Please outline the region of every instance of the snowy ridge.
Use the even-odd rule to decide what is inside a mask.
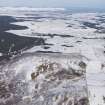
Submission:
[[[0,11],[3,11],[1,10],[6,11],[10,11],[8,10],[13,11],[64,11],[66,9],[64,8],[39,8],[25,7],[0,7]]]

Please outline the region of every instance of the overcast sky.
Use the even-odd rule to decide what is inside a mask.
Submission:
[[[22,6],[37,7],[70,7],[68,8],[77,7],[81,7],[96,8],[105,8],[105,0],[0,0],[0,6],[21,6],[22,8]]]

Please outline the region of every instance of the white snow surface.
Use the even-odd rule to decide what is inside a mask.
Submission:
[[[20,25],[29,27],[25,30],[8,30],[7,32],[13,33],[19,35],[19,36],[38,37],[44,38],[45,40],[49,45],[47,45],[35,46],[25,51],[24,53],[34,53],[38,51],[45,51],[45,52],[49,51],[56,52],[67,53],[70,55],[72,53],[81,55],[88,59],[88,60],[83,61],[87,64],[86,71],[86,76],[88,92],[89,100],[90,105],[105,105],[105,77],[105,52],[104,54],[105,46],[105,33],[98,33],[96,28],[89,27],[83,25],[83,22],[87,22],[93,24],[97,24],[95,25],[101,27],[105,28],[105,24],[104,23],[99,21],[101,15],[101,18],[103,15],[103,19],[105,19],[104,14],[105,16],[105,13],[71,13],[56,11],[56,12],[52,10],[52,11],[47,10],[43,12],[41,11],[35,10],[33,13],[33,10],[28,12],[26,11],[30,9],[24,8],[22,12],[17,12],[18,9],[11,9],[9,10],[5,9],[1,9],[0,14],[2,15],[6,14],[7,15],[14,16],[14,18],[18,19],[22,18],[26,21],[21,22],[11,23],[12,24]],[[29,81],[31,77],[29,76],[32,72],[31,70],[34,70],[35,66],[33,62],[35,62],[36,58],[31,58],[30,56],[30,58],[19,60],[20,61],[14,63],[13,66],[15,73],[17,74],[22,71],[20,70],[26,70],[27,68],[26,77],[26,81]],[[31,81],[29,87],[30,88],[30,92],[32,92],[33,88],[33,84]],[[45,78],[44,75],[39,75],[41,76],[37,79],[41,81]],[[58,91],[56,92],[63,91],[60,86],[57,90],[55,89],[52,91]],[[64,61],[60,60],[61,64],[64,64],[63,66],[66,66]],[[13,67],[5,67],[5,70],[11,69]],[[77,84],[81,84],[82,81],[84,85],[84,83],[81,79]],[[70,82],[65,82],[64,80],[62,83],[63,85]],[[73,65],[74,66],[70,65],[76,69],[78,69],[78,67]],[[43,102],[43,96],[40,96],[40,98]],[[23,98],[24,100],[28,98],[31,99],[29,97],[25,97]],[[45,47],[50,47],[46,50]],[[59,95],[59,98],[61,101],[62,97],[61,99]],[[28,69],[32,68],[29,71]],[[40,17],[37,19],[35,18]],[[55,102],[54,105],[56,105]]]
[[[1,56],[4,54],[0,53],[0,57]]]
[[[11,100],[15,100],[16,95],[18,97],[22,96],[22,100],[24,101],[19,101],[19,103],[15,105],[28,105],[26,104],[31,105],[35,104],[38,105],[44,105],[42,104],[49,105],[57,105],[61,104],[68,105],[72,102],[73,104],[78,101],[87,98],[87,94],[86,81],[85,75],[79,76],[73,75],[71,74],[70,76],[70,73],[72,69],[76,71],[75,72],[79,69],[81,73],[86,71],[82,67],[78,65],[80,64],[78,63],[82,61],[82,56],[77,54],[66,55],[60,54],[46,54],[40,53],[41,54],[36,53],[38,54],[24,54],[24,55],[14,59],[2,68],[3,71],[8,72],[7,75],[8,84],[15,84],[16,93],[12,93],[14,98]],[[45,70],[40,68],[43,65],[48,65],[48,69]],[[39,71],[39,73],[33,80],[32,77],[32,73],[38,73]],[[4,103],[7,103],[6,99],[4,99]],[[3,102],[1,99],[0,103]],[[16,83],[20,82],[17,85]],[[23,93],[24,91],[24,95]]]

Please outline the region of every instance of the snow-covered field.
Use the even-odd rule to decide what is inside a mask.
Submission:
[[[11,8],[0,8],[0,15],[13,16],[15,19],[20,20],[19,22],[11,23],[12,24],[23,26],[27,26],[28,28],[24,30],[7,30],[6,32],[15,34],[21,36],[34,37],[39,38],[43,38],[46,43],[38,46],[33,46],[33,47],[24,51],[21,55],[14,58],[10,61],[1,67],[0,76],[4,81],[7,86],[7,93],[8,95],[10,90],[12,93],[9,98],[7,94],[7,100],[3,101],[1,98],[0,102],[4,105],[6,105],[5,102],[10,102],[10,105],[13,99],[16,104],[13,103],[13,105],[75,105],[73,104],[80,105],[88,105],[87,96],[89,99],[89,105],[105,105],[105,13],[84,13],[86,12],[78,13],[72,13],[63,9],[59,8],[45,9],[24,8],[19,9],[15,8]],[[8,85],[12,85],[10,89],[8,89]],[[51,69],[48,65],[52,65]],[[46,69],[46,70],[43,69],[43,65]],[[39,67],[42,71],[38,70]],[[13,88],[14,85],[16,85],[14,89]],[[19,102],[18,104],[17,99]],[[47,64],[47,68],[46,67]]]

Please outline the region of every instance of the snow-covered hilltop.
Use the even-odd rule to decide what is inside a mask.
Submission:
[[[19,105],[64,105],[75,105],[73,104],[82,105],[88,105],[88,100],[86,83],[85,70],[85,65],[82,60],[82,56],[75,54],[68,55],[58,54],[48,54],[38,53],[36,54],[25,54],[12,60],[1,69],[3,72],[2,78],[5,81],[1,82],[1,87],[3,84],[4,88],[2,87],[1,88],[2,90],[6,90],[6,92],[4,92],[5,99],[1,97],[3,97],[3,93],[2,92],[0,96],[1,98],[0,103],[6,105],[7,103]],[[16,104],[17,100],[18,98],[18,104],[17,102]],[[6,84],[7,88],[5,88]]]
[[[26,12],[31,11],[63,11],[67,9],[63,8],[39,8],[25,7],[0,7],[0,11],[28,11]]]

